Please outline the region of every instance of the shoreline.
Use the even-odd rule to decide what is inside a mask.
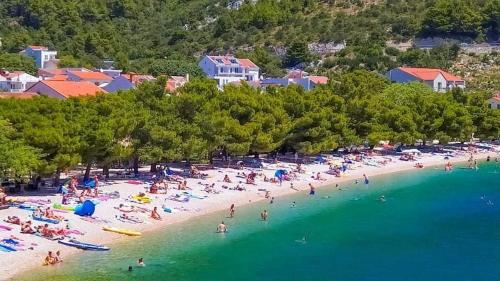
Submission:
[[[425,169],[444,165],[448,162],[455,164],[466,162],[470,158],[468,154],[463,155],[444,160],[443,155],[436,155],[424,154],[423,158],[413,162],[397,161],[390,162],[387,166],[379,167],[364,165],[359,165],[340,178],[324,174],[324,170],[328,170],[328,166],[318,164],[304,165],[307,172],[301,175],[299,179],[293,182],[296,190],[289,188],[289,182],[284,182],[282,186],[265,182],[258,182],[256,186],[251,186],[248,191],[235,191],[231,192],[225,191],[220,195],[211,195],[207,199],[192,201],[186,205],[192,204],[193,210],[171,214],[160,213],[164,220],[137,225],[131,225],[123,223],[109,223],[113,226],[133,229],[142,232],[144,237],[124,237],[118,234],[102,231],[102,224],[93,224],[79,220],[70,222],[81,228],[89,228],[85,236],[77,239],[87,242],[95,241],[109,246],[132,239],[146,239],[150,233],[160,231],[166,227],[187,222],[187,221],[226,210],[234,203],[237,208],[265,200],[263,192],[256,190],[260,187],[273,190],[271,196],[276,198],[308,190],[308,184],[312,182],[317,189],[360,179],[365,174],[369,177],[373,177],[414,170],[421,170],[414,167],[415,162],[423,163]],[[68,259],[75,257],[81,251],[74,248],[64,247],[56,242],[44,239],[35,241],[41,246],[30,252],[29,256],[21,256],[23,252],[16,252],[0,255],[0,274],[4,280],[14,280],[13,278],[27,271],[33,270],[40,266],[41,262],[47,251],[61,249],[63,254],[63,258]],[[97,217],[105,217],[101,211],[107,212],[107,217],[112,219],[109,209],[114,210],[112,206],[118,204],[117,199],[100,203],[97,207]],[[215,178],[222,178],[225,173],[234,174],[238,170],[224,169],[210,170],[210,176],[205,182],[220,184]],[[498,156],[495,152],[487,152],[475,153],[475,160],[483,160],[490,156]],[[138,191],[137,186],[131,186],[124,181],[118,183],[116,187],[121,190],[127,187],[131,192]],[[308,176],[317,172],[323,172],[321,176],[327,179],[324,181],[316,181]],[[12,208],[0,212],[2,220],[6,217],[6,212],[12,209],[19,213],[24,211]],[[197,179],[188,179],[188,186],[196,186]],[[12,253],[17,256],[16,262],[6,261]],[[27,236],[14,233],[0,232],[0,235],[11,234],[24,238]],[[155,199],[165,199],[161,196],[154,195]],[[107,190],[114,185],[110,185],[102,189]],[[274,173],[274,169],[262,171],[269,172]],[[158,206],[157,201],[149,205]]]

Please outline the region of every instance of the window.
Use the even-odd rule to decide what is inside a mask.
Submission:
[[[223,61],[220,59],[216,59],[216,62],[223,64]]]
[[[500,109],[500,104],[497,104],[497,109]]]
[[[235,59],[230,59],[230,62],[233,64],[237,64],[237,60]]]

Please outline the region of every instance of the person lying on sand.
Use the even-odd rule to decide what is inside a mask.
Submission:
[[[5,222],[13,224],[20,225],[21,223],[20,219],[18,218],[20,217],[14,216],[8,216],[6,220],[4,220]]]
[[[50,207],[47,207],[44,213],[44,216],[47,218],[59,220],[63,220],[65,218],[58,216],[56,216],[53,211],[52,211]]]

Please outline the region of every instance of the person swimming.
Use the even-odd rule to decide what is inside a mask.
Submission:
[[[290,207],[292,208],[296,207],[296,203],[297,202],[293,201]]]
[[[139,258],[137,262],[138,266],[144,267],[145,265],[144,260],[141,256],[141,258]]]
[[[268,217],[268,213],[267,210],[264,210],[261,214],[261,218],[263,221],[267,221]]]
[[[129,273],[130,272],[133,271],[133,267],[129,265],[128,268]]]
[[[295,240],[295,242],[302,244],[306,244],[307,242],[306,236],[303,236],[302,239]]]
[[[273,204],[274,202],[274,197],[272,197],[270,201],[270,204]]]
[[[227,228],[223,221],[217,226],[217,233],[223,233],[227,232]]]
[[[386,202],[385,196],[383,195],[381,195],[379,199],[381,202]]]

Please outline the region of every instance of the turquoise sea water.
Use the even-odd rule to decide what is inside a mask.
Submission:
[[[225,219],[225,213],[218,213],[189,221],[140,238],[131,238],[117,244],[107,253],[88,252],[65,261],[61,266],[44,268],[17,276],[15,280],[213,280],[332,280],[345,281],[458,280],[491,281],[500,280],[500,165],[491,162],[481,164],[478,171],[461,169],[446,173],[441,169],[430,168],[418,171],[371,178],[370,185],[342,184],[343,192],[333,188],[319,189],[316,196],[309,196],[303,193],[278,198],[275,203],[261,202],[237,209],[235,219]],[[229,234],[216,234],[215,228],[222,218],[229,227]],[[264,209],[269,210],[269,222],[259,221],[259,214]],[[144,256],[146,267],[135,267],[135,260]],[[127,272],[128,265],[134,265],[133,272]],[[378,200],[381,195],[385,195],[386,203]],[[291,201],[296,201],[296,207],[290,208]]]

